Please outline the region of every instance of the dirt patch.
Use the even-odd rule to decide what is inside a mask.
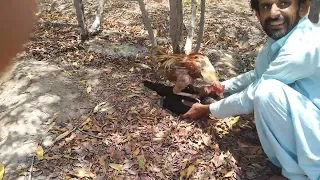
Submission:
[[[22,58],[15,63],[10,72],[6,73],[7,78],[1,83],[0,96],[0,147],[0,159],[6,166],[7,179],[13,179],[10,174],[19,172],[18,170],[30,166],[30,158],[35,152],[35,141],[41,141],[48,146],[51,142],[51,138],[46,136],[46,123],[52,118],[54,114],[59,112],[56,122],[59,124],[64,124],[66,119],[72,118],[77,118],[86,112],[93,106],[87,96],[82,93],[83,88],[79,87],[79,78],[72,76],[62,69],[46,62]]]

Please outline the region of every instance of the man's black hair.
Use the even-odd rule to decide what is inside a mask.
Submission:
[[[252,0],[250,1],[251,9],[259,12],[259,0]],[[306,0],[298,0],[299,2],[299,8],[302,3],[306,3]]]

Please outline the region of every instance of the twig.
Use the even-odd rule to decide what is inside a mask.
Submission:
[[[81,128],[84,124],[85,126],[84,122],[88,120],[89,117],[90,118],[94,112],[94,110],[91,110],[91,111],[87,117],[87,118],[86,118],[76,127],[75,127],[71,130],[70,130],[66,136],[67,136],[77,129],[77,128]],[[45,154],[47,154],[57,142],[61,140],[60,138],[59,140],[55,140],[51,145],[44,153]],[[64,139],[63,137],[62,139]]]
[[[90,136],[93,137],[101,139],[104,139],[104,137],[97,136],[82,130],[79,128],[76,129],[78,130],[82,133]]]
[[[35,160],[35,156],[33,156],[31,167],[30,167],[28,180],[32,180],[32,175],[34,162]]]

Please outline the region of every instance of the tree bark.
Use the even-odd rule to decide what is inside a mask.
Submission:
[[[204,28],[205,12],[205,0],[201,0],[201,11],[199,29],[197,43],[195,50],[195,53],[198,53],[200,48],[201,43],[203,38]]]
[[[79,33],[80,31],[81,40],[84,41],[87,39],[88,39],[88,34],[87,27],[85,21],[84,10],[82,0],[74,0],[74,5],[76,12],[77,19],[78,23]]]
[[[185,54],[187,54],[187,55],[191,53],[192,49],[193,37],[194,36],[195,22],[196,16],[197,4],[196,0],[191,0],[191,20],[190,25],[188,29],[188,34],[185,46]]]
[[[180,47],[181,39],[182,35],[183,21],[183,15],[182,0],[169,0],[170,6],[170,35],[172,43],[173,53],[177,54],[181,52]]]
[[[320,0],[312,0],[312,2],[310,10],[308,17],[310,20],[311,21],[314,23],[318,23],[319,21],[320,5]]]
[[[146,10],[145,5],[143,0],[137,0],[139,4],[142,15],[143,22],[146,29],[147,29],[150,41],[152,45],[153,50],[155,47],[156,49],[157,44],[155,38],[152,28],[150,20],[148,16],[148,14]]]
[[[90,29],[89,30],[90,33],[95,33],[99,30],[101,22],[104,9],[105,0],[97,0],[98,2],[98,9],[97,11],[95,20],[92,25]]]

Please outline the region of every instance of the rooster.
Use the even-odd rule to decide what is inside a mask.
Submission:
[[[204,55],[199,53],[185,54],[174,54],[170,55],[157,51],[156,57],[158,65],[158,69],[165,75],[168,80],[174,84],[173,93],[178,95],[185,96],[192,98],[200,102],[199,97],[202,95],[209,94],[214,91],[216,94],[220,94],[224,91],[224,87],[219,81],[215,69],[211,63],[208,57]],[[198,94],[192,94],[183,92],[181,91],[190,85],[193,85],[196,80],[200,80],[200,86],[194,87]]]

